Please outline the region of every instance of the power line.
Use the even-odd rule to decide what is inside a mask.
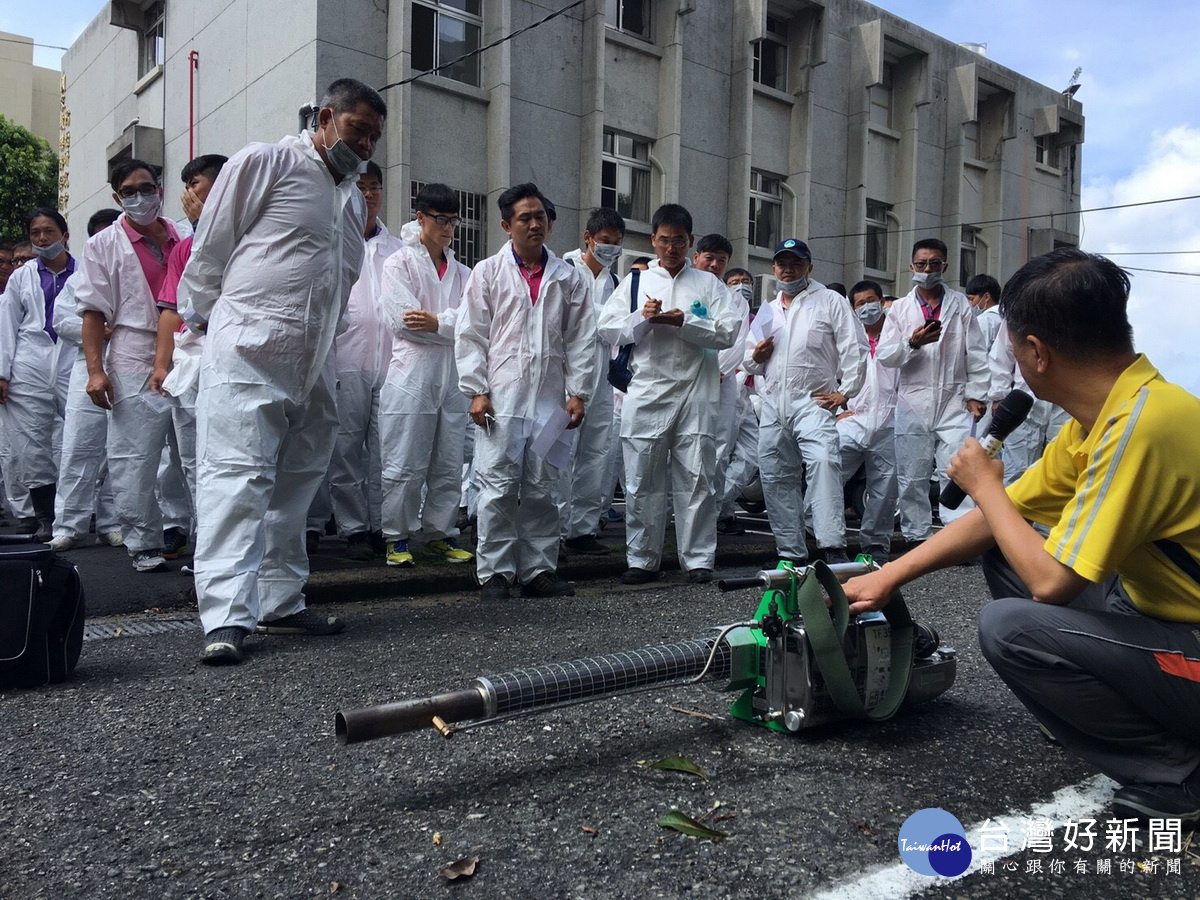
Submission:
[[[29,46],[67,51],[69,48],[55,45],[51,45],[15,38],[0,38],[0,41],[14,43],[18,43],[27,46]]]
[[[1187,272],[1133,267],[1123,266],[1122,268],[1128,271],[1132,271],[1158,274],[1196,277],[1200,277],[1200,272]]]
[[[524,33],[534,29],[571,10],[583,4],[586,0],[576,0],[538,20],[488,44],[450,61],[397,82],[391,83],[377,89],[380,93],[391,88],[411,83],[445,69],[453,67],[466,60],[479,55]]]
[[[1136,256],[1184,255],[1189,255],[1200,254],[1200,250],[1187,250],[1183,251],[1120,251],[1104,252],[1105,256],[1127,255]]]

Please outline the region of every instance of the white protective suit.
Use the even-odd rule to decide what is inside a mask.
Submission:
[[[898,496],[894,430],[898,370],[881,365],[875,353],[871,352],[866,369],[866,375],[862,390],[848,402],[848,414],[837,421],[843,481],[849,481],[860,465],[864,465],[865,481],[864,503],[860,526],[860,549],[880,561],[889,559]]]
[[[13,272],[0,299],[0,377],[9,380],[8,402],[0,405],[0,428],[5,432],[2,466],[6,479],[27,489],[56,484],[62,432],[62,421],[76,347],[54,339],[46,329],[46,298],[41,286],[42,260],[33,260]],[[60,290],[75,277],[76,266],[71,264],[54,278]]]
[[[624,462],[628,566],[656,572],[660,567],[668,514],[667,491],[671,489],[680,565],[687,571],[714,568],[717,512],[716,481],[716,434],[720,385],[718,352],[732,346],[742,323],[725,286],[713,275],[686,264],[674,278],[654,260],[640,276],[639,293],[630,312],[632,274],[615,289],[600,314],[599,335],[613,346],[635,343],[631,359],[633,379],[623,401],[620,431]],[[683,326],[649,323],[641,314],[646,298],[661,299],[661,311],[684,310]]]
[[[728,458],[722,456],[719,465],[724,465],[723,479],[724,483],[718,515],[719,520],[736,515],[736,502],[758,472],[759,445],[759,429],[758,414],[753,397],[754,392],[747,382],[753,377],[743,369],[733,376],[737,383],[737,395],[738,411],[733,436]],[[740,357],[745,351],[740,343],[735,346]]]
[[[198,479],[197,496],[196,589],[204,632],[229,625],[253,630],[259,620],[286,617],[305,608],[302,587],[309,573],[304,531],[307,509],[327,471],[336,435],[337,414],[326,365],[364,254],[365,203],[352,175],[336,183],[307,132],[273,144],[253,143],[235,154],[223,168],[208,198],[181,286],[193,307],[183,315],[189,323],[208,322],[202,357],[197,414]]]
[[[163,448],[172,425],[172,403],[147,390],[155,356],[159,312],[135,250],[123,226],[124,214],[111,226],[91,237],[85,246],[75,293],[77,312],[92,310],[101,313],[112,332],[105,357],[105,368],[116,396],[109,420],[107,453],[112,490],[128,554],[162,548],[163,517],[156,495],[158,469]],[[161,217],[159,221],[174,235],[173,224]]]
[[[96,532],[101,535],[120,531],[120,521],[116,511],[108,472],[106,450],[109,412],[95,405],[86,392],[88,378],[87,365],[82,353],[82,320],[76,310],[74,294],[78,279],[70,279],[57,299],[54,310],[53,323],[61,345],[73,345],[76,349],[76,357],[71,370],[64,417],[62,446],[55,504],[54,537],[82,538],[88,534],[92,514],[96,516]]]
[[[737,483],[730,470],[749,399],[743,384],[736,377],[737,370],[742,366],[744,355],[744,342],[750,326],[750,313],[748,301],[737,291],[729,289],[730,301],[739,319],[739,328],[733,345],[721,351],[718,356],[721,377],[716,440],[717,465],[715,471],[715,487],[718,504],[718,518],[723,517],[725,508],[737,497],[731,490]]]
[[[470,271],[447,247],[445,275],[439,277],[433,258],[420,241],[420,225],[413,221],[402,227],[402,246],[384,263],[380,298],[389,360],[381,395],[380,428],[383,453],[383,532],[386,541],[406,540],[419,530],[427,541],[456,536],[466,432],[471,425],[467,415],[467,402],[460,389],[455,361],[454,336]],[[403,325],[404,312],[419,309],[436,314],[439,322],[437,332],[415,332]]]
[[[561,471],[531,451],[529,442],[539,424],[555,410],[562,410],[567,396],[580,397],[586,404],[595,378],[596,328],[585,282],[576,270],[546,249],[544,270],[537,302],[533,302],[510,240],[496,254],[478,264],[467,282],[456,332],[455,354],[460,389],[467,398],[489,393],[496,419],[489,429],[476,428],[474,456],[475,476],[478,486],[477,575],[482,584],[497,574],[525,585],[540,573],[556,571],[561,526],[556,497]]]
[[[1026,420],[1005,438],[1000,455],[1004,463],[1004,481],[1006,485],[1014,483],[1042,454],[1046,445],[1070,418],[1060,407],[1036,398]],[[990,380],[988,399],[992,403],[1002,401],[1014,388],[1035,396],[1022,375],[1015,359],[1008,331],[1004,327],[993,342],[988,357]]]
[[[941,489],[949,480],[944,471],[971,429],[972,417],[965,404],[968,399],[985,401],[988,389],[987,351],[982,334],[965,295],[944,286],[939,316],[943,326],[938,341],[913,350],[908,343],[914,331],[926,321],[915,289],[894,303],[890,310],[875,354],[883,365],[899,369],[895,431],[902,535],[909,541],[928,539],[932,534],[932,513],[929,496],[930,481],[936,472]],[[941,519],[945,523],[956,515],[942,507]]]
[[[612,356],[612,347],[598,336],[596,351],[596,369],[584,420],[577,431],[569,472],[564,474],[560,504],[563,521],[562,537],[567,540],[597,534],[601,514],[607,512],[609,505],[604,505],[604,497],[612,493],[612,484],[606,485],[609,452],[613,441],[613,423],[614,389],[607,380],[608,363]],[[575,267],[589,288],[589,301],[595,319],[617,283],[606,266],[595,277],[583,259],[583,251],[576,249],[564,254],[563,259]]]
[[[339,533],[343,536],[379,531],[381,527],[381,490],[380,413],[381,391],[388,368],[392,341],[380,307],[384,261],[402,246],[400,239],[390,234],[382,222],[377,220],[377,232],[367,241],[362,271],[351,290],[346,313],[348,328],[337,337],[335,344],[335,365],[339,427],[329,471],[329,492]]]
[[[810,278],[809,286],[785,307],[781,291],[759,315],[745,342],[745,369],[754,375],[762,402],[759,423],[759,469],[768,515],[780,556],[801,560],[809,556],[805,539],[805,505],[800,475],[806,475],[815,537],[821,549],[846,547],[841,461],[835,413],[821,408],[811,394],[837,391],[853,398],[863,385],[868,354],[866,335],[845,298]],[[775,347],[771,357],[763,364],[755,363],[751,354],[759,341],[773,334]]]
[[[983,336],[984,346],[990,348],[993,344],[997,335],[1002,328],[1003,323],[998,306],[993,306],[985,310],[980,311],[975,317],[977,323]]]

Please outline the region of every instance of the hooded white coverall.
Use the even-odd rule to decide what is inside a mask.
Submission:
[[[346,536],[381,530],[381,489],[380,414],[381,392],[387,372],[391,345],[390,334],[384,321],[380,302],[384,261],[402,246],[400,239],[390,234],[382,222],[377,220],[377,231],[366,243],[363,267],[350,293],[346,315],[349,327],[335,341],[336,394],[339,425],[329,471],[329,492],[339,533]]]
[[[109,420],[107,453],[114,498],[127,552],[131,555],[163,547],[163,515],[156,496],[159,464],[167,436],[172,427],[172,403],[147,390],[155,356],[159,310],[136,253],[124,227],[124,213],[112,225],[90,238],[85,246],[75,292],[77,312],[98,311],[112,330],[105,356],[105,369],[111,382],[115,398]],[[172,236],[176,235],[173,224],[160,216],[159,220]]]
[[[109,412],[95,405],[86,392],[88,377],[86,360],[80,350],[82,342],[82,321],[76,309],[74,294],[77,281],[71,278],[64,287],[55,304],[53,322],[60,344],[73,344],[77,351],[71,371],[64,416],[62,445],[55,503],[54,537],[80,538],[88,534],[92,513],[96,516],[96,534],[120,532],[107,466],[106,449]]]
[[[8,402],[0,405],[0,426],[6,434],[3,443],[3,469],[6,479],[27,489],[56,484],[64,413],[71,369],[76,355],[75,346],[58,341],[46,330],[46,298],[40,282],[41,260],[33,260],[13,272],[0,299],[0,377],[9,380]],[[76,277],[74,267],[55,276],[60,291]]]
[[[724,466],[724,481],[718,516],[718,521],[736,515],[736,502],[758,472],[759,444],[759,427],[758,416],[753,397],[754,389],[746,384],[750,374],[742,369],[731,377],[737,382],[737,409],[732,442],[728,450],[728,456],[720,456],[719,467]],[[740,342],[736,346],[739,356],[745,352]]]
[[[456,331],[455,355],[461,392],[468,397],[488,394],[496,416],[491,428],[476,428],[474,465],[478,488],[477,575],[482,584],[498,573],[510,582],[529,583],[537,575],[557,569],[561,523],[556,498],[561,472],[529,448],[535,426],[553,410],[562,410],[568,397],[578,397],[587,404],[596,373],[596,327],[586,284],[577,271],[546,248],[544,270],[537,300],[533,303],[511,241],[475,267],[467,283]]]
[[[653,571],[659,570],[668,514],[666,490],[671,489],[680,565],[687,571],[715,568],[717,501],[715,490],[717,412],[720,394],[719,351],[732,347],[742,322],[726,287],[713,275],[686,264],[674,277],[655,260],[640,276],[639,293],[630,312],[632,274],[615,289],[600,314],[600,336],[614,346],[635,343],[631,359],[632,380],[623,402],[620,430],[625,474],[627,557],[629,567]],[[641,311],[648,297],[661,300],[661,311],[684,310],[683,325],[650,324]]]
[[[1029,467],[1041,457],[1047,443],[1053,439],[1070,418],[1060,407],[1034,397],[1034,404],[1025,420],[1004,441],[1000,455],[1004,463],[1004,481],[1006,485],[1014,483]],[[1007,328],[1002,328],[989,350],[988,359],[990,378],[988,399],[992,402],[1002,401],[1014,388],[1035,396],[1022,375],[1016,362]]]
[[[612,347],[599,336],[597,342],[595,375],[584,420],[577,430],[570,469],[564,474],[560,504],[563,521],[562,537],[567,540],[597,534],[601,514],[608,510],[609,505],[603,505],[606,494],[611,495],[613,485],[605,483],[609,468],[608,457],[613,438],[614,389],[607,379],[608,363],[612,356]],[[577,269],[589,289],[589,302],[595,318],[616,285],[608,266],[595,276],[584,261],[582,250],[576,249],[564,254],[563,259]]]
[[[896,369],[883,366],[873,350],[867,362],[865,382],[861,391],[848,401],[848,414],[837,420],[843,483],[851,478],[860,464],[865,466],[865,493],[860,528],[860,547],[863,552],[882,560],[889,558],[895,518],[898,491],[897,484],[894,427],[898,373]]]
[[[926,321],[915,289],[892,305],[875,353],[882,364],[899,370],[895,427],[898,483],[902,534],[909,541],[928,539],[932,534],[932,513],[929,496],[930,481],[935,472],[941,489],[948,483],[945,468],[970,431],[972,417],[966,406],[967,399],[985,401],[988,389],[987,348],[966,296],[943,285],[939,317],[942,323],[940,339],[915,350],[908,344],[913,332]],[[956,515],[943,507],[940,514],[944,523]]]
[[[794,559],[807,559],[804,494],[801,485],[801,473],[806,474],[815,537],[820,548],[844,548],[846,544],[841,462],[835,412],[821,408],[811,394],[837,391],[853,398],[863,386],[868,354],[866,335],[845,298],[813,280],[785,308],[782,291],[770,303],[769,324],[762,326],[774,335],[774,352],[763,365],[753,361],[754,346],[768,334],[754,329],[745,339],[745,369],[756,376],[756,385],[762,401],[759,424],[759,469],[767,511],[779,555]],[[760,310],[759,320],[768,320]]]
[[[732,505],[737,496],[731,490],[737,483],[730,468],[744,418],[745,408],[749,401],[748,394],[736,374],[744,359],[744,342],[750,326],[750,313],[748,301],[738,291],[730,290],[730,300],[739,319],[739,329],[733,345],[721,351],[718,356],[721,376],[716,441],[717,462],[715,480],[719,519],[725,515],[732,515]],[[730,513],[724,513],[728,504]]]
[[[253,143],[234,155],[222,169],[206,203],[181,287],[193,306],[183,317],[190,323],[208,322],[202,357],[197,414],[198,447],[196,589],[204,632],[230,625],[252,630],[258,621],[286,617],[305,608],[302,588],[309,571],[304,534],[307,509],[327,471],[336,435],[337,414],[326,364],[364,254],[365,203],[352,175],[336,183],[307,133],[283,138],[278,144]]]
[[[381,397],[380,426],[383,451],[383,532],[386,541],[406,540],[419,530],[427,541],[456,536],[466,432],[470,423],[455,364],[454,336],[470,271],[446,248],[446,270],[440,278],[431,254],[420,242],[420,226],[412,221],[402,228],[402,246],[386,260],[382,270],[381,306],[388,359]],[[438,316],[437,332],[416,332],[404,325],[404,312],[421,309]]]

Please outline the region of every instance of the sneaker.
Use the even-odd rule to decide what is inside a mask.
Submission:
[[[706,568],[696,568],[688,571],[688,582],[694,584],[704,584],[711,583],[713,579],[713,570]]]
[[[256,629],[259,633],[320,636],[334,635],[343,632],[345,625],[341,620],[333,616],[324,617],[306,608],[296,613],[275,619],[259,622]]]
[[[590,555],[606,555],[612,552],[610,548],[602,544],[592,535],[585,535],[563,540],[563,546],[568,550],[575,553]]]
[[[576,593],[574,587],[568,582],[559,579],[555,572],[545,571],[540,573],[521,587],[521,596],[527,598],[542,598],[572,596]]]
[[[387,566],[396,567],[415,567],[415,562],[412,554],[408,549],[407,540],[398,540],[387,543],[386,562]]]
[[[610,507],[608,511],[604,514],[604,518],[610,523],[621,522],[625,520],[624,514]]]
[[[843,564],[849,563],[849,559],[843,547],[832,547],[830,548],[825,548],[823,552],[824,560],[828,565]]]
[[[731,515],[729,517],[719,520],[717,524],[717,533],[727,535],[740,535],[746,533],[746,529],[740,522],[736,515]]]
[[[209,665],[231,665],[240,663],[244,659],[243,644],[246,634],[244,629],[235,626],[216,628],[205,636],[203,652],[201,658],[202,662]]]
[[[169,570],[160,549],[137,551],[132,560],[133,569],[140,573],[163,572]]]
[[[64,535],[63,536],[55,537],[48,542],[50,547],[57,552],[61,552],[70,550],[81,545],[82,539],[80,538]]]
[[[188,539],[188,535],[178,528],[169,528],[164,531],[164,543],[161,554],[164,559],[173,560],[192,552]]]
[[[1194,775],[1189,780],[1179,784],[1142,783],[1126,785],[1115,791],[1112,805],[1117,816],[1144,819],[1177,819],[1188,825],[1200,823],[1200,776]]]
[[[481,599],[485,601],[507,600],[510,596],[510,591],[508,581],[501,575],[497,574],[490,577],[487,581],[483,583],[481,590]]]
[[[366,531],[348,535],[346,549],[342,554],[342,558],[355,561],[371,561],[376,557],[371,545],[370,535]]]
[[[631,567],[622,574],[619,579],[623,584],[632,585],[636,585],[648,583],[657,580],[660,576],[659,571],[653,571],[635,567]]]
[[[307,530],[305,537],[306,554],[309,556],[315,555],[319,549],[321,534],[319,530]]]
[[[432,555],[440,557],[449,563],[461,563],[468,562],[474,559],[474,554],[459,547],[456,541],[450,538],[445,538],[440,540],[429,541],[426,545],[426,551]]]
[[[113,547],[120,547],[124,546],[124,541],[121,532],[116,531],[104,532],[98,535],[98,542]]]

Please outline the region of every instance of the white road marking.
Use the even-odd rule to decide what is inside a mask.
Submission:
[[[1010,830],[1007,850],[1002,852],[981,852],[983,822],[967,828],[967,838],[973,854],[971,865],[960,875],[952,877],[922,875],[908,868],[902,861],[877,869],[851,881],[811,895],[812,900],[859,900],[863,897],[905,898],[930,888],[954,882],[979,872],[981,865],[990,860],[997,861],[1021,852],[1021,839]],[[1076,784],[1065,787],[1056,792],[1049,801],[1026,809],[1012,810],[992,818],[992,823],[1022,820],[1028,817],[1043,817],[1050,820],[1058,831],[1067,821],[1091,818],[1108,804],[1116,783],[1102,774]]]

